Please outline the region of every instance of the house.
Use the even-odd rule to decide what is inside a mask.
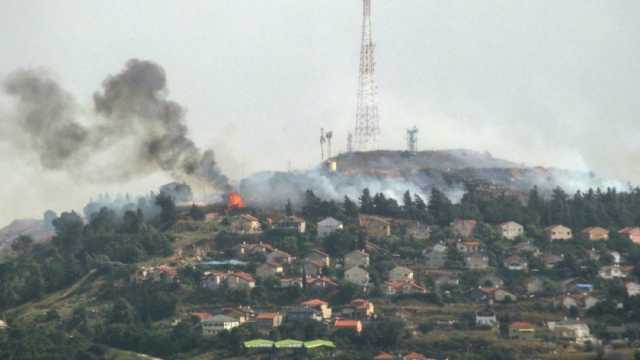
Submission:
[[[423,287],[412,281],[388,281],[384,283],[383,291],[385,295],[389,296],[404,295],[423,294],[427,294],[427,288]]]
[[[566,309],[571,309],[569,308],[574,307],[577,309],[582,309],[587,310],[591,308],[601,301],[595,297],[590,295],[580,294],[568,294],[560,297],[559,304]]]
[[[231,289],[251,289],[255,287],[255,280],[250,274],[243,272],[234,272],[227,275],[226,282],[227,286]]]
[[[372,359],[377,360],[393,360],[395,359],[393,355],[389,353],[384,352],[380,352]]]
[[[634,244],[639,244],[640,246],[640,227],[626,227],[617,232],[619,233],[619,234],[629,238]]]
[[[368,253],[364,250],[355,250],[348,253],[344,256],[344,268],[349,269],[357,266],[365,268],[369,266],[370,261],[370,257]]]
[[[574,342],[580,345],[584,345],[588,342],[597,343],[597,340],[591,336],[589,326],[584,322],[576,320],[565,320],[563,321],[554,321],[548,322],[548,328],[556,337]]]
[[[222,331],[229,331],[241,325],[238,319],[229,316],[223,315],[216,315],[202,320],[200,323],[202,330],[203,336],[213,336],[217,334]]]
[[[535,334],[535,327],[531,324],[527,322],[512,322],[509,327],[509,337],[512,339],[530,340],[534,338]]]
[[[410,269],[406,267],[402,266],[395,266],[389,273],[389,281],[412,281],[414,278],[414,272]]]
[[[430,359],[423,355],[419,353],[413,352],[411,352],[402,357],[402,360],[432,360],[434,359]]]
[[[368,286],[370,279],[369,273],[365,270],[360,267],[354,267],[344,272],[344,279],[349,282],[363,288]]]
[[[532,277],[527,280],[525,284],[526,289],[527,293],[532,294],[538,294],[543,292],[545,288],[545,285],[544,280],[539,277]]]
[[[523,258],[519,256],[515,255],[514,256],[510,256],[505,259],[504,260],[504,265],[508,270],[515,271],[527,271],[528,269],[528,262]]]
[[[256,314],[255,321],[256,326],[259,330],[268,331],[281,325],[283,321],[283,316],[278,312],[264,312]]]
[[[221,308],[214,311],[214,315],[225,315],[237,319],[241,325],[248,321],[255,316],[255,312],[249,307],[244,307],[240,306],[235,308],[227,307]]]
[[[2,331],[8,329],[8,325],[4,320],[0,320],[0,331]]]
[[[365,232],[371,237],[387,237],[391,235],[391,223],[389,220],[382,217],[370,215],[360,215],[358,221],[359,219],[359,225],[364,228]]]
[[[301,277],[296,277],[294,278],[281,278],[280,281],[280,287],[283,288],[294,287],[303,288],[303,282]]]
[[[543,256],[541,260],[544,265],[546,269],[552,269],[554,268],[560,263],[564,260],[564,255],[548,254]]]
[[[294,258],[289,254],[288,253],[281,250],[277,249],[274,248],[272,252],[269,253],[266,257],[266,262],[285,264],[290,264],[293,262]]]
[[[484,270],[488,268],[489,266],[489,259],[486,255],[478,254],[473,254],[466,257],[465,256],[465,261],[466,267],[470,270]]]
[[[343,223],[337,220],[332,217],[328,217],[317,223],[317,228],[318,238],[323,238],[336,231],[343,229]]]
[[[457,250],[464,254],[468,254],[477,253],[480,249],[480,242],[478,241],[472,240],[468,240],[466,241],[462,241],[457,243],[456,246]]]
[[[602,278],[607,280],[619,278],[625,278],[628,276],[627,275],[619,265],[613,265],[609,266],[605,266],[601,267],[598,273],[598,276]]]
[[[310,320],[319,321],[319,322],[323,321],[323,317],[321,312],[315,308],[300,305],[298,306],[293,306],[288,309],[286,313],[286,321],[305,321]]]
[[[503,289],[497,289],[493,294],[494,300],[497,302],[508,302],[506,301],[512,302],[517,300],[516,296],[513,294]]]
[[[487,287],[477,287],[479,288],[472,289],[469,293],[469,297],[472,301],[477,302],[484,302],[493,303],[494,299],[494,294],[497,290],[497,288]]]
[[[617,251],[610,251],[609,254],[614,264],[614,265],[618,265],[622,262],[622,258],[621,254]]]
[[[203,277],[201,285],[205,288],[214,290],[220,287],[225,281],[227,277],[227,273],[217,272],[204,272]]]
[[[307,286],[310,288],[317,289],[321,289],[332,290],[338,288],[338,285],[336,281],[328,277],[324,276],[319,276],[317,277],[308,278],[307,281]]]
[[[251,215],[247,214],[242,214],[230,220],[230,226],[231,232],[235,233],[244,234],[257,234],[262,232],[262,228],[259,220],[255,217]]]
[[[323,262],[319,261],[309,260],[311,259],[305,259],[304,264],[304,270],[307,276],[317,276],[322,275],[325,265]]]
[[[531,254],[535,256],[539,256],[541,253],[540,249],[534,245],[529,241],[525,241],[517,244],[513,246],[512,251],[514,253],[518,254],[527,253]]]
[[[318,310],[324,320],[330,319],[332,315],[332,310],[328,303],[325,301],[318,299],[312,299],[302,302],[301,305],[303,306]]]
[[[236,256],[243,257],[248,255],[261,254],[266,255],[276,250],[269,244],[260,242],[255,244],[250,244],[243,242],[231,248]]]
[[[464,239],[472,238],[476,225],[477,227],[477,221],[473,219],[457,219],[449,225],[454,234]]]
[[[498,322],[497,317],[495,311],[488,308],[475,312],[475,318],[476,326],[481,327],[491,327],[495,326]]]
[[[288,216],[274,223],[274,229],[285,232],[301,233],[305,233],[306,229],[306,222],[301,218],[294,216]]]
[[[263,279],[268,278],[275,277],[281,274],[285,271],[284,270],[282,265],[277,263],[271,263],[267,262],[260,265],[256,268],[256,276]]]
[[[488,274],[483,276],[478,279],[478,283],[480,287],[489,288],[500,288],[504,286],[504,280],[497,276],[497,275],[492,274]]]
[[[363,329],[362,321],[358,320],[337,319],[334,324],[335,329],[344,329],[351,330],[357,333],[361,333]]]
[[[173,266],[163,265],[153,267],[148,267],[144,266],[139,269],[134,276],[134,282],[140,282],[147,281],[157,282],[172,283],[177,281],[177,268]]]
[[[545,228],[545,233],[549,240],[553,241],[556,240],[569,240],[573,238],[572,230],[566,226],[560,225],[553,225]]]
[[[418,221],[413,224],[406,229],[406,236],[415,240],[428,240],[431,236],[432,230],[430,226]]]
[[[513,240],[523,235],[524,233],[524,227],[520,224],[513,221],[509,221],[497,225],[499,234],[504,238],[509,240]]]
[[[628,297],[630,297],[640,295],[640,284],[636,282],[629,282],[625,283],[625,286]]]
[[[345,317],[355,319],[367,319],[373,317],[375,311],[374,304],[368,300],[362,299],[353,299],[351,303],[343,307],[341,312]]]
[[[609,230],[605,229],[606,228],[599,227],[595,226],[597,227],[588,227],[582,230],[582,235],[589,240],[593,241],[608,240],[609,238]]]
[[[313,249],[305,259],[306,259],[322,263],[323,265],[324,266],[329,267],[330,265],[331,259],[329,255],[322,251],[318,249]]]
[[[434,284],[439,287],[442,286],[456,286],[460,285],[460,274],[452,272],[441,272],[443,273],[435,274],[434,278],[435,276]]]

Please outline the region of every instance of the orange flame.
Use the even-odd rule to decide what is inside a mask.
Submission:
[[[244,208],[244,203],[243,199],[239,193],[235,192],[230,192],[227,197],[227,205],[229,209],[239,209]]]

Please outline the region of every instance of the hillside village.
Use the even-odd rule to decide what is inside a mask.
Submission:
[[[5,334],[15,324],[48,325],[89,338],[104,338],[109,348],[145,353],[164,358],[272,358],[413,359],[579,359],[632,358],[640,341],[640,270],[634,266],[640,259],[640,227],[620,226],[640,219],[632,207],[640,204],[638,192],[626,194],[591,192],[570,197],[558,190],[547,201],[533,189],[526,204],[505,197],[475,198],[471,188],[459,204],[453,204],[434,188],[429,202],[407,192],[402,204],[365,190],[357,202],[347,198],[341,203],[323,200],[308,191],[302,208],[258,209],[230,205],[176,208],[168,200],[156,225],[163,233],[152,232],[129,212],[121,222],[105,208],[89,220],[82,235],[59,221],[53,243],[59,250],[70,249],[85,254],[75,271],[79,274],[50,299],[47,294],[54,289],[44,270],[44,288],[24,301],[2,297]],[[129,225],[144,233],[139,246],[145,254],[124,253],[93,243],[89,234],[111,234],[109,228]],[[45,245],[14,247],[18,256],[50,258]],[[600,213],[576,217],[579,198],[588,207],[598,205]],[[164,238],[170,242],[155,249],[145,238]],[[617,210],[608,213],[607,197],[613,197]],[[69,245],[73,236],[83,237],[84,244]],[[629,220],[620,220],[619,213],[631,213]],[[17,294],[25,290],[16,284]]]

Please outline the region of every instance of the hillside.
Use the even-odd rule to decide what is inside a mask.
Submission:
[[[35,242],[40,242],[48,240],[53,234],[52,230],[46,228],[43,220],[31,219],[19,219],[14,221],[0,230],[0,254],[8,250],[15,239],[22,235],[26,235],[32,237]]]

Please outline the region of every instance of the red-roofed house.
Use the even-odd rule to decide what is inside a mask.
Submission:
[[[256,314],[255,323],[258,329],[268,331],[281,325],[283,320],[283,316],[277,312],[265,312]]]
[[[618,233],[627,237],[634,243],[640,245],[640,227],[627,227],[622,229],[618,232]]]
[[[374,360],[394,360],[394,359],[393,355],[385,352],[381,352],[374,357]]]
[[[509,331],[510,338],[515,339],[533,339],[535,334],[535,327],[531,324],[527,322],[514,322],[510,324]]]
[[[607,240],[609,239],[609,230],[605,229],[606,228],[599,227],[595,226],[597,227],[588,227],[583,230],[582,233],[586,238],[592,241]]]
[[[403,356],[402,360],[430,360],[430,359],[423,355],[419,353],[413,352],[411,352]]]
[[[360,320],[356,320],[338,319],[337,321],[336,319],[334,326],[338,329],[347,329],[352,330],[358,333],[362,333],[363,327],[362,323]]]
[[[324,319],[330,319],[332,315],[332,310],[327,302],[319,299],[312,299],[302,302],[301,305],[303,306],[315,309],[319,311]]]
[[[427,289],[419,285],[412,281],[387,281],[384,285],[384,291],[385,295],[390,296],[400,295],[421,294],[427,294]]]
[[[250,289],[255,287],[255,279],[250,274],[243,272],[236,272],[228,274],[226,281],[227,286],[231,289]]]

